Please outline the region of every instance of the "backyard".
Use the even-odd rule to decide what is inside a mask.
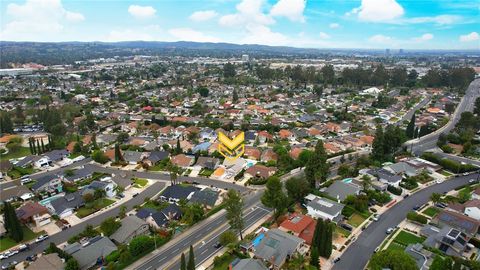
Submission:
[[[400,231],[398,235],[394,238],[392,243],[388,246],[388,249],[404,250],[409,244],[422,243],[425,239],[421,237],[405,231]]]
[[[114,203],[115,201],[105,198],[101,198],[89,203],[88,203],[84,206],[78,209],[76,215],[80,218],[82,218],[92,214],[98,211],[103,208],[108,206]]]
[[[22,226],[22,227],[24,238],[22,242],[28,242],[34,239],[38,236],[45,233],[45,231],[42,231],[38,233],[35,233],[25,226]],[[17,243],[8,237],[3,237],[1,238],[0,239],[0,252],[8,249],[21,243]]]

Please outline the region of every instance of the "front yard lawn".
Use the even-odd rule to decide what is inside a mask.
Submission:
[[[94,213],[105,207],[106,207],[114,203],[115,201],[106,198],[102,198],[86,204],[85,206],[78,209],[76,215],[80,218],[82,218]]]
[[[148,184],[148,180],[147,179],[139,178],[133,178],[134,186],[138,188],[141,188],[147,185]]]
[[[410,244],[421,243],[425,240],[423,238],[408,232],[404,231],[400,231],[400,233],[395,237],[393,241],[402,245],[406,247],[407,246]]]
[[[423,214],[433,218],[436,215],[441,211],[437,208],[432,206],[433,207],[430,207],[426,209],[422,212]]]
[[[34,173],[36,171],[32,168],[34,167],[28,166],[30,167],[25,168],[14,166],[11,170],[6,173],[13,179],[17,179],[24,175],[29,175]]]
[[[334,233],[335,237],[344,236],[345,238],[349,236],[350,234],[350,232],[338,226],[335,227],[335,231]]]
[[[208,169],[203,169],[199,174],[199,176],[210,177],[213,173],[215,171]]]
[[[22,227],[24,238],[22,242],[28,242],[34,239],[38,236],[45,233],[45,231],[42,231],[38,233],[35,233],[25,226],[22,226]],[[8,237],[3,237],[1,238],[0,239],[0,252],[8,249],[21,243],[17,243]]]
[[[355,227],[357,227],[361,225],[365,219],[365,218],[357,213],[353,213],[347,222],[349,224]]]
[[[29,147],[20,147],[17,149],[9,149],[9,151],[7,154],[1,155],[0,154],[0,159],[5,160],[16,158],[24,157],[30,155],[31,155],[31,153]]]

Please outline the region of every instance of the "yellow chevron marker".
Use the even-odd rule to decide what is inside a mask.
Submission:
[[[219,132],[218,137],[220,144],[218,145],[218,149],[219,153],[227,159],[230,160],[234,160],[240,157],[244,152],[244,132],[242,132],[238,135],[235,138],[231,139],[227,136],[221,132]]]

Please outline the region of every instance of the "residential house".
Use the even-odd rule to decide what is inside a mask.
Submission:
[[[213,129],[209,128],[205,128],[199,133],[199,137],[201,141],[215,141],[217,138],[217,134]]]
[[[180,155],[173,156],[171,159],[172,164],[176,165],[180,167],[185,168],[189,167],[193,165],[195,161],[195,157],[193,156],[188,156],[184,154],[178,154]]]
[[[148,167],[154,166],[161,161],[162,161],[169,158],[169,153],[165,151],[153,151],[146,157],[144,157],[142,162],[148,166],[150,166]]]
[[[306,244],[311,245],[315,229],[316,224],[316,220],[309,216],[295,213],[290,215],[280,224],[279,229],[286,232],[293,233],[293,235],[297,236],[305,241]]]
[[[186,200],[190,200],[190,199],[194,193],[198,191],[200,189],[193,186],[173,185],[169,186],[164,190],[160,196],[161,201],[167,201],[171,203],[177,203],[182,199]]]
[[[202,157],[198,157],[197,161],[195,165],[195,166],[199,166],[199,167],[211,170],[215,170],[220,164],[220,160],[217,158],[210,157],[206,157],[200,156]]]
[[[149,233],[149,225],[143,220],[135,216],[127,216],[121,220],[121,225],[119,229],[110,236],[110,239],[119,244],[126,244],[130,242],[134,237],[141,235],[145,235]]]
[[[42,156],[46,157],[52,162],[58,162],[62,160],[68,156],[69,154],[69,152],[65,149],[62,149],[58,150],[53,150],[42,154]]]
[[[37,181],[31,186],[31,190],[35,192],[35,193],[46,192],[55,192],[57,193],[62,192],[63,189],[61,179],[59,176],[52,173],[41,176],[40,178],[34,179]]]
[[[367,175],[368,174],[376,178],[381,182],[395,187],[398,187],[402,179],[402,176],[394,174],[386,169],[381,168],[379,169],[371,169],[367,171]]]
[[[38,169],[46,167],[51,165],[52,163],[52,162],[49,158],[49,157],[44,156],[42,157],[33,162],[33,166]]]
[[[72,171],[73,174],[71,175],[65,175],[65,172],[63,178],[63,179],[69,182],[75,182],[87,179],[87,178],[92,177],[93,173],[93,171],[89,169],[84,167],[85,168],[82,168],[75,170]]]
[[[324,192],[330,196],[330,197],[335,198],[339,201],[341,201],[345,200],[348,196],[353,195],[357,195],[360,193],[361,189],[360,187],[352,183],[348,183],[341,181],[334,181],[329,187],[324,190]]]
[[[449,226],[437,227],[429,225],[426,225],[421,229],[420,234],[427,238],[423,243],[425,246],[438,249],[447,255],[452,256],[462,257],[465,250],[466,250],[468,241],[470,240],[470,237],[465,233]]]
[[[287,260],[300,250],[304,242],[304,240],[298,237],[285,232],[279,229],[271,229],[264,233],[264,236],[258,245],[254,247],[254,254],[255,258],[261,259],[267,263],[271,264],[273,269],[280,269],[285,262]]]
[[[25,168],[31,165],[35,166],[35,167],[39,168],[40,167],[36,166],[35,165],[36,162],[42,158],[42,157],[31,155],[29,156],[27,156],[17,162],[15,165],[16,166],[20,167]],[[41,164],[36,164],[39,165]],[[43,161],[42,163],[44,163]]]
[[[326,220],[330,220],[336,222],[340,221],[342,217],[341,215],[344,205],[340,203],[333,201],[329,199],[320,197],[313,194],[310,194],[305,197],[306,205],[307,210],[309,215],[314,218],[320,218]]]
[[[414,243],[416,244],[410,244],[405,248],[405,252],[412,257],[415,261],[419,270],[428,270],[435,256],[435,254],[425,249],[422,244],[418,243]]]
[[[256,164],[252,166],[245,171],[245,176],[252,178],[261,178],[265,179],[275,174],[277,170],[277,168],[273,167],[268,167],[261,165]]]
[[[208,152],[209,147],[213,144],[209,142],[201,142],[201,143],[194,146],[192,150],[192,153],[203,152]]]
[[[463,232],[471,236],[475,236],[478,232],[479,227],[480,225],[480,221],[473,218],[460,213],[458,213],[448,210],[444,210],[438,214],[433,220],[434,223],[439,225],[440,227],[447,226],[454,228]]]
[[[245,148],[243,156],[249,159],[258,160],[260,160],[261,155],[261,151],[258,148],[249,146],[245,146]]]
[[[413,177],[418,175],[421,171],[405,162],[398,162],[390,165],[384,166],[384,170],[385,169],[396,175],[400,175],[404,177]]]
[[[86,194],[90,194],[94,195],[95,190],[100,190],[104,191],[107,197],[112,198],[116,195],[116,188],[115,190],[116,185],[113,181],[109,180],[111,181],[95,181],[91,182],[88,186],[83,189],[82,190],[82,197]]]
[[[51,253],[49,254],[45,254],[39,257],[34,261],[29,264],[26,268],[28,270],[62,270],[65,268],[64,265],[64,261],[59,257],[57,253]]]
[[[83,198],[80,191],[76,191],[76,192],[68,194],[64,196],[51,201],[45,205],[49,210],[52,215],[56,215],[62,218],[68,217],[68,216],[72,215],[75,210],[85,205]]]
[[[130,151],[126,150],[128,151],[123,151],[122,154],[125,161],[132,165],[138,164],[138,163],[142,161],[142,159],[148,155],[148,153],[144,152]]]
[[[480,187],[478,187],[472,192],[471,197],[471,198],[476,200],[480,200]]]
[[[153,209],[145,209],[147,210],[142,209],[137,213],[137,217],[142,218],[151,226],[156,229],[166,228],[171,220],[180,220],[183,214],[179,206],[175,204],[169,204],[169,206],[165,208],[160,211],[157,211]]]
[[[7,201],[12,201],[20,199],[26,200],[33,197],[34,196],[29,188],[25,186],[21,185],[22,186],[16,186],[6,189],[2,189],[0,193],[0,202]]]
[[[101,236],[96,236],[88,241],[88,243],[82,244],[75,242],[74,244],[68,245],[64,248],[65,252],[71,255],[78,261],[80,269],[83,270],[90,269],[90,268],[103,262],[108,255],[117,250],[116,246],[109,238]]]
[[[422,170],[427,170],[431,172],[435,172],[441,170],[442,168],[441,166],[432,162],[419,158],[413,158],[405,160],[406,163],[415,168]]]
[[[262,153],[261,157],[261,161],[263,162],[276,161],[278,160],[278,155],[271,149],[267,149]]]
[[[270,268],[267,268],[261,260],[249,258],[250,259],[246,259],[236,260],[231,264],[229,269],[236,270],[267,270]]]
[[[28,202],[20,207],[16,210],[16,214],[19,220],[24,224],[29,224],[27,223],[33,224],[36,228],[47,224],[51,222],[50,215],[48,209],[44,206],[36,202]]]
[[[218,192],[208,188],[205,188],[205,189],[194,192],[189,201],[191,203],[199,203],[203,205],[205,207],[211,209],[215,204],[218,199]]]
[[[222,165],[217,168],[211,176],[214,179],[229,180],[233,181],[235,177],[236,176],[244,169],[247,164],[247,162],[242,158],[238,158],[234,160],[225,159]]]

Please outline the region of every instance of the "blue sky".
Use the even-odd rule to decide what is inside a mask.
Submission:
[[[10,1],[1,0],[0,11],[0,40],[27,41],[114,41],[137,40],[223,42],[246,44],[284,45],[299,47],[328,48],[392,48],[415,49],[480,49],[479,33],[480,29],[480,1],[442,0],[276,0],[165,0],[150,1],[76,0],[32,0]]]

